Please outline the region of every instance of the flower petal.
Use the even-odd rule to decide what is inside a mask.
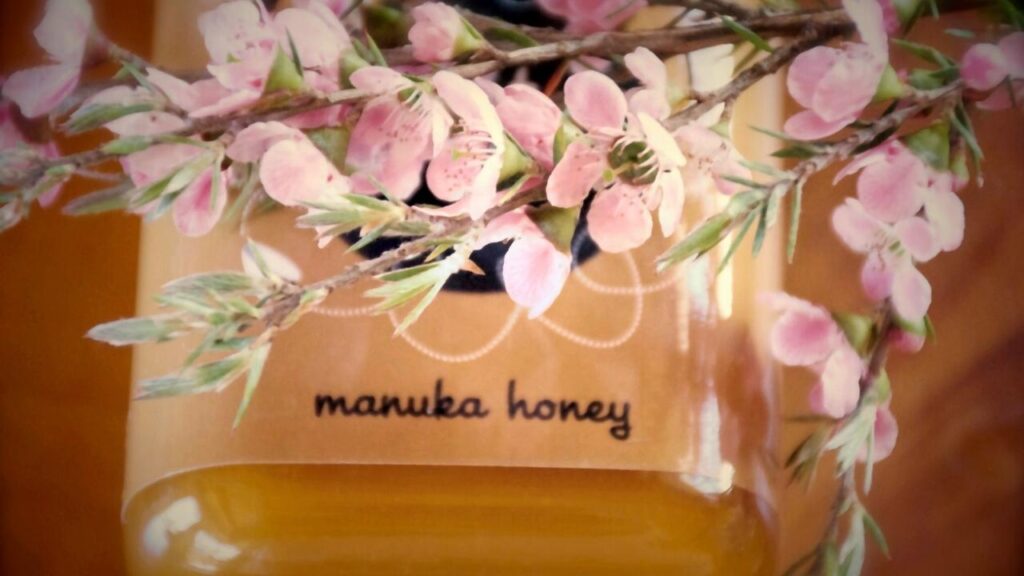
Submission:
[[[605,129],[618,131],[622,129],[627,109],[627,103],[624,95],[615,82],[605,75],[595,71],[588,70],[572,75],[565,83],[564,92],[566,106],[573,120],[588,130]]]
[[[892,300],[895,311],[900,317],[912,322],[920,321],[925,315],[931,303],[932,293],[930,284],[921,272],[909,262],[895,266],[892,288]]]
[[[239,162],[256,162],[276,143],[283,140],[293,140],[297,141],[305,139],[304,135],[296,129],[279,122],[256,122],[246,127],[238,133],[233,142],[228,146],[226,153],[229,158]]]
[[[604,150],[581,138],[571,143],[562,158],[555,166],[548,180],[546,187],[547,198],[552,205],[565,208],[579,205],[601,178],[606,166],[606,155]]]
[[[866,296],[873,301],[879,302],[889,297],[892,291],[893,273],[891,266],[876,252],[870,252],[867,257],[861,270],[860,277],[861,284]]]
[[[964,55],[961,64],[961,76],[967,86],[975,90],[984,91],[991,90],[1006,78],[1009,72],[1009,65],[1002,50],[994,44],[982,43],[971,46]]]
[[[865,253],[884,245],[888,236],[888,232],[885,226],[866,212],[860,202],[854,199],[847,199],[845,203],[837,207],[832,214],[832,225],[835,232],[848,247],[856,252]]]
[[[783,127],[784,132],[796,140],[810,141],[817,140],[827,137],[837,132],[850,123],[854,121],[855,117],[842,118],[832,121],[825,120],[811,110],[804,110],[788,118]]]
[[[640,47],[624,56],[624,63],[632,75],[646,87],[661,91],[665,89],[667,82],[667,74],[665,65],[655,54],[645,47]]]
[[[949,251],[957,249],[962,243],[964,236],[965,222],[964,205],[961,199],[952,190],[935,190],[925,198],[925,214],[935,229],[942,250]]]
[[[817,85],[813,95],[811,109],[826,122],[832,122],[843,119],[854,118],[860,114],[873,98],[885,69],[886,61],[873,52],[866,46],[858,44],[847,44],[843,49],[841,55]]]
[[[828,415],[835,418],[840,418],[852,412],[857,405],[860,395],[860,380],[864,366],[863,361],[849,345],[842,345],[829,356],[822,371],[820,383],[812,390],[811,401],[811,408],[816,412]]]
[[[685,197],[685,191],[682,176],[677,169],[659,174],[657,184],[661,190],[661,199],[658,209],[659,224],[664,237],[670,237],[676,230],[682,217]]]
[[[275,200],[285,206],[294,206],[302,203],[316,200],[332,193],[347,193],[349,189],[348,179],[339,172],[307,138],[302,140],[285,140],[277,142],[265,153],[260,164],[260,179],[268,195]]]
[[[797,301],[802,304],[798,306],[787,306],[785,311],[773,324],[770,337],[770,343],[773,356],[781,363],[792,366],[809,366],[825,360],[839,344],[841,336],[837,325],[827,310],[803,301]]]
[[[812,108],[814,95],[818,85],[835,63],[839,60],[841,53],[838,49],[826,46],[818,46],[800,54],[795,58],[789,68],[787,79],[787,89],[795,101],[805,108]]]
[[[36,118],[48,114],[60,105],[77,87],[80,76],[80,70],[77,63],[73,65],[58,64],[43,66],[15,72],[4,82],[2,92],[3,96],[15,102],[23,115],[29,118]]]
[[[48,0],[43,20],[35,30],[34,35],[40,46],[58,62],[79,66],[83,58],[89,37],[93,27],[93,9],[87,0]]]
[[[894,141],[888,148],[885,162],[874,163],[864,168],[857,181],[857,194],[867,212],[880,220],[891,223],[913,216],[923,207],[928,180],[927,169],[923,162],[907,148]]]
[[[504,258],[502,269],[503,282],[509,295],[516,303],[529,309],[529,318],[535,318],[548,309],[560,293],[570,272],[572,260],[571,256],[558,250],[546,238],[530,236],[518,239],[513,242]]]
[[[604,251],[614,253],[623,252],[640,246],[650,237],[653,226],[653,220],[644,203],[640,189],[620,182],[612,187],[597,194],[590,207],[587,217],[588,230],[595,243]]]
[[[220,174],[215,187],[214,178],[214,168],[207,168],[174,200],[173,211],[173,221],[179,232],[186,236],[195,237],[204,235],[211,231],[220,219],[227,202],[227,191],[225,185],[225,174]]]
[[[916,262],[927,262],[936,256],[941,248],[938,235],[933,225],[925,219],[918,217],[914,217],[898,221],[894,226],[894,231],[900,242]]]

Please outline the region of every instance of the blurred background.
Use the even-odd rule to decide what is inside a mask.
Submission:
[[[1024,189],[1024,114],[1020,109],[976,116],[975,124],[986,154],[984,187],[963,190],[968,222],[965,246],[923,267],[934,288],[932,315],[939,339],[915,356],[893,356],[889,369],[894,385],[893,407],[902,431],[894,454],[876,468],[876,483],[867,503],[887,534],[894,558],[886,561],[874,550],[865,573],[878,576],[952,574],[1011,576],[1024,574],[1024,274]],[[131,352],[84,340],[84,332],[97,323],[134,314],[139,220],[120,214],[73,219],[54,209],[34,209],[30,219],[0,237],[0,574],[119,574],[123,571],[119,517]],[[851,190],[852,178],[833,188],[830,174],[821,174],[807,191],[796,262],[786,270],[787,291],[838,308],[855,309],[864,305],[857,282],[858,258],[843,248],[829,229],[829,213]],[[780,500],[783,558],[796,559],[819,536],[833,491],[827,462],[809,491],[790,487]],[[1,1],[0,6],[0,75],[42,61],[31,34],[41,15],[35,2]],[[97,13],[101,28],[128,49],[148,55],[154,35],[154,0],[103,0]],[[962,13],[938,22],[927,20],[914,33],[959,57],[968,42],[943,33],[947,27],[972,28],[984,25],[973,13]],[[800,413],[810,382],[806,375],[787,372],[783,394],[786,414]],[[784,447],[791,446],[807,432],[797,424],[785,425]],[[86,190],[78,183],[67,187],[65,199]],[[90,144],[86,139],[67,144],[65,151]]]

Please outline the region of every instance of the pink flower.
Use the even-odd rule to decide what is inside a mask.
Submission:
[[[986,43],[974,45],[965,53],[961,66],[961,75],[966,85],[975,90],[986,92],[995,88],[1001,84],[1006,83],[1006,89],[999,89],[978,104],[979,108],[993,110],[1010,108],[1014,100],[1019,101],[1024,97],[1024,32],[1015,32],[1003,38],[998,45]],[[1009,90],[1013,90],[1012,98]]]
[[[565,29],[570,32],[581,34],[588,34],[617,28],[636,13],[647,5],[647,0],[538,0],[537,4],[544,10],[567,21]]]
[[[198,177],[189,184],[173,202],[173,221],[177,229],[185,236],[196,237],[204,235],[211,231],[220,219],[227,203],[227,171],[221,172],[212,166],[200,173]]]
[[[0,180],[6,179],[7,173],[15,177],[20,177],[27,170],[31,168],[32,160],[41,158],[46,160],[61,156],[55,142],[37,143],[27,140],[17,123],[14,108],[11,102],[0,102]],[[61,191],[65,180],[57,183],[39,195],[39,202],[41,206],[47,207],[53,204]],[[0,85],[4,79],[0,77]],[[18,153],[20,150],[24,155]]]
[[[927,280],[913,264],[920,262],[928,262],[944,248],[940,238],[942,226],[918,216],[909,216],[893,224],[889,224],[872,216],[858,200],[848,198],[846,203],[835,209],[832,218],[833,227],[843,242],[854,251],[868,255],[862,271],[861,281],[867,295],[874,300],[891,298],[896,313],[909,321],[919,321],[924,317],[931,302],[931,288]]]
[[[787,79],[787,85],[790,93],[796,101],[807,109],[795,115],[785,122],[784,130],[795,138],[803,140],[816,140],[833,134],[856,119],[873,98],[888,62],[888,50],[882,10],[876,0],[844,0],[843,5],[855,23],[864,43],[847,43],[840,49],[824,46],[816,47],[799,55],[792,63]]]
[[[412,45],[414,58],[422,62],[434,63],[449,61],[464,54],[472,53],[483,46],[483,41],[475,31],[471,29],[455,9],[445,4],[436,2],[428,2],[417,6],[412,11],[414,23],[409,32],[409,40]]]
[[[56,63],[13,73],[3,87],[3,96],[15,102],[26,117],[33,118],[45,115],[52,111],[77,87],[86,56],[89,39],[93,31],[93,17],[92,8],[86,0],[48,0],[44,18],[35,31],[35,36],[40,45]]]
[[[505,147],[504,129],[497,112],[484,91],[476,84],[451,72],[441,71],[434,76],[432,82],[440,98],[458,119],[458,131],[446,140],[440,151],[429,164],[426,176],[429,189],[439,199],[453,203],[440,211],[448,215],[468,214],[473,219],[479,219],[497,201],[497,190]]]
[[[158,144],[127,156],[121,160],[122,168],[136,187],[141,188],[158,181],[170,175],[185,164],[204,153],[205,149],[199,146],[190,144],[178,143],[174,144]]]
[[[883,13],[884,25],[885,32],[890,36],[896,34],[900,31],[902,24],[894,0],[878,0]]]
[[[567,109],[576,123],[586,130],[586,134],[569,145],[548,179],[546,192],[550,203],[561,208],[582,204],[592,188],[598,190],[587,217],[589,233],[604,251],[619,252],[637,247],[649,238],[653,226],[650,210],[657,209],[662,232],[667,236],[673,233],[681,218],[684,196],[683,180],[679,170],[686,162],[675,141],[659,122],[644,112],[627,116],[626,98],[616,84],[606,76],[592,70],[573,75],[565,84],[565,97]]]
[[[727,176],[751,179],[751,173],[741,162],[742,158],[733,144],[712,130],[695,123],[691,123],[676,130],[674,136],[677,145],[688,161],[682,170],[684,184],[688,193],[700,195],[711,195],[718,193],[730,195],[740,190],[742,186],[735,182],[728,180]]]
[[[771,302],[781,314],[775,322],[771,330],[770,343],[773,356],[781,363],[790,366],[806,366],[819,373],[819,381],[811,391],[809,401],[812,410],[838,419],[851,412],[857,405],[860,395],[860,382],[864,369],[864,363],[848,342],[841,329],[826,309],[784,294],[776,294],[771,297]]]
[[[362,68],[351,75],[350,80],[354,87],[378,94],[367,102],[351,136],[345,163],[354,170],[352,182],[355,192],[374,195],[377,191],[373,183],[375,179],[393,195],[401,199],[409,198],[419,188],[423,164],[439,152],[449,133],[453,120],[430,86],[414,82],[401,74],[388,68],[372,66]]]
[[[301,8],[309,8],[315,4],[321,4],[329,9],[334,14],[339,16],[347,11],[350,5],[350,0],[293,0],[292,4],[296,7]]]
[[[538,226],[529,217],[523,208],[497,217],[487,225],[477,244],[477,249],[491,243],[512,239],[512,243],[502,263],[502,275],[506,290],[514,302],[529,309],[529,317],[534,318],[546,311],[559,295],[571,269],[572,259],[570,255],[559,250],[546,238]]]
[[[554,140],[561,123],[562,112],[547,95],[527,84],[513,84],[503,87],[493,82],[477,78],[477,83],[489,96],[501,121],[509,133],[528,155],[549,171],[553,165]]]

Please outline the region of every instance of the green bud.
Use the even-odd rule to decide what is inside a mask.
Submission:
[[[516,141],[505,134],[504,138],[505,144],[502,161],[502,165],[499,177],[499,182],[506,182],[533,169],[534,164],[532,158],[527,154],[522,149]]]
[[[845,313],[836,312],[832,314],[833,318],[842,330],[847,340],[851,345],[859,354],[864,355],[869,349],[873,343],[876,333],[874,321],[869,317],[861,314]]]
[[[563,156],[568,146],[574,141],[583,135],[582,131],[567,115],[563,114],[561,123],[554,139],[553,146],[554,146],[553,155],[555,163],[559,162]]]
[[[306,134],[310,140],[332,163],[337,168],[343,173],[347,173],[345,161],[348,146],[351,134],[350,129],[346,126],[339,127],[326,127],[310,131]]]
[[[278,48],[269,74],[265,85],[264,94],[267,94],[278,91],[297,91],[303,89],[305,85],[301,70],[297,68],[295,63],[282,49]]]
[[[362,9],[364,21],[364,29],[379,47],[384,48],[398,47],[407,43],[407,37],[411,24],[409,16],[403,11],[392,8],[379,3],[365,3]]]
[[[891,65],[887,65],[881,79],[880,80],[873,99],[876,102],[885,101],[901,97],[905,94],[906,88]]]
[[[950,145],[949,140],[950,124],[944,120],[940,120],[926,128],[913,133],[903,138],[903,142],[914,154],[934,168],[940,170],[948,170],[950,163]]]
[[[360,56],[355,49],[347,50],[343,53],[339,63],[340,69],[340,76],[342,85],[346,87],[352,87],[349,79],[352,74],[358,70],[364,67],[370,66],[370,63]]]
[[[572,240],[576,229],[580,213],[580,207],[566,208],[559,208],[552,206],[545,206],[538,208],[530,209],[527,213],[531,220],[539,227],[546,237],[556,248],[565,253],[570,253]]]

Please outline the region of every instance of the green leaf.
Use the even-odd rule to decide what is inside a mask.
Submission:
[[[492,41],[503,41],[511,43],[524,48],[538,46],[539,44],[537,41],[520,31],[511,28],[495,27],[485,31],[485,36]]]
[[[67,203],[62,209],[63,214],[75,216],[90,215],[125,209],[129,206],[131,197],[134,190],[130,183],[120,185],[81,196]]]
[[[265,85],[264,94],[269,94],[278,91],[298,91],[304,88],[305,85],[301,70],[296,65],[295,61],[288,56],[283,49],[278,48]]]
[[[753,31],[728,16],[721,15],[722,23],[738,36],[764,52],[773,52],[772,48],[766,41]]]
[[[879,549],[886,558],[891,558],[889,545],[880,526],[873,517],[869,514],[867,510],[862,508],[862,521],[866,530],[872,537]]]
[[[103,145],[101,149],[104,153],[116,155],[126,155],[141,151],[146,149],[152,145],[152,141],[147,137],[139,136],[128,136],[113,140]]]
[[[970,30],[959,28],[949,28],[945,30],[945,33],[951,36],[967,39],[972,39],[976,36],[974,32]]]
[[[950,125],[945,121],[937,121],[926,128],[908,135],[902,138],[903,143],[918,157],[937,170],[944,171],[948,169],[949,165],[950,148],[949,137]]]
[[[874,340],[876,332],[874,320],[870,317],[862,314],[833,312],[832,317],[843,332],[847,340],[854,349],[862,355],[866,353]]]
[[[902,39],[892,39],[893,43],[908,51],[916,57],[944,68],[956,65],[955,61],[946,56],[934,47]]]
[[[542,207],[527,210],[527,215],[541,230],[545,236],[556,248],[565,253],[570,253],[572,241],[577,225],[580,213],[580,207],[568,208],[559,208],[548,205]]]
[[[377,279],[386,282],[397,282],[403,280],[431,271],[439,266],[441,262],[431,262],[427,263],[400,269],[378,275]]]
[[[752,225],[755,219],[757,219],[759,212],[751,211],[747,215],[742,225],[739,230],[735,235],[727,251],[719,264],[716,272],[720,274],[728,264]]]
[[[89,330],[86,337],[115,346],[121,346],[149,342],[159,342],[171,339],[183,328],[175,315],[160,315],[158,316],[138,317],[119,320],[98,325]]]
[[[752,252],[754,256],[758,255],[763,245],[768,226],[768,209],[775,195],[771,195],[768,202],[764,204],[758,219],[758,225],[756,229],[752,246]]]
[[[96,128],[123,117],[133,114],[151,111],[157,108],[156,104],[152,102],[143,102],[129,105],[117,104],[91,104],[76,110],[65,124],[65,128],[69,134],[78,134]]]
[[[787,142],[791,142],[801,144],[807,144],[803,142],[795,140],[787,134],[766,128],[755,126],[751,126],[751,129],[762,134]]]
[[[250,291],[255,287],[254,278],[242,272],[212,272],[210,273],[201,273],[176,279],[162,286],[164,293],[172,295],[180,293],[204,294],[208,292],[219,294],[225,294]]]
[[[791,264],[793,262],[798,238],[801,213],[802,210],[803,180],[798,180],[794,193],[791,200],[791,206],[789,222],[789,231],[786,250],[787,262]]]
[[[705,253],[720,242],[724,234],[733,223],[733,218],[723,212],[708,219],[695,230],[690,233],[681,241],[660,256],[657,261],[657,268],[659,272],[671,266],[687,260],[692,256]]]
[[[802,143],[783,148],[771,154],[773,157],[782,158],[807,159],[815,156],[820,153],[820,148],[815,146]]]
[[[249,364],[249,369],[243,394],[232,426],[235,430],[239,425],[246,412],[260,380],[264,365],[270,351],[271,345],[267,343],[256,349],[252,354]]]
[[[891,65],[887,65],[881,79],[880,80],[873,99],[874,102],[880,102],[902,97],[905,93],[906,89],[895,70]]]
[[[385,224],[374,228],[364,235],[356,242],[349,246],[346,252],[355,252],[364,248],[381,237],[389,228],[389,224]]]

